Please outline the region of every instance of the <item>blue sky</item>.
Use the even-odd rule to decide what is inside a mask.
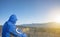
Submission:
[[[18,20],[17,23],[15,24],[20,25],[20,24],[30,24],[30,23],[45,23],[45,22],[49,22],[52,21],[53,18],[52,18],[52,16],[55,17],[53,16],[55,14],[54,11],[51,10],[55,10],[56,8],[58,9],[58,8],[60,8],[60,1],[47,1],[47,0],[0,0],[0,25],[3,25],[5,21],[7,21],[9,18],[10,15],[12,15],[12,14],[16,14],[17,18],[18,18]],[[51,15],[51,14],[53,14]],[[52,12],[53,12],[53,13]],[[60,14],[60,13],[59,14]]]

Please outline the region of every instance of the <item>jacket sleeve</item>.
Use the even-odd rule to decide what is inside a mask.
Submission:
[[[8,29],[9,33],[15,36],[20,36],[16,31],[16,27],[10,23],[8,23]]]

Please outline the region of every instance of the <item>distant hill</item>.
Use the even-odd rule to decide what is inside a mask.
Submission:
[[[50,22],[48,23],[38,23],[26,24],[21,25],[21,26],[28,27],[38,27],[49,28],[60,28],[60,23]]]

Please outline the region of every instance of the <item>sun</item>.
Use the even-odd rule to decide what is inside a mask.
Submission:
[[[49,12],[50,16],[49,14],[50,18],[52,18],[52,21],[58,23],[60,23],[60,7],[53,7],[55,8],[51,8],[51,10]]]
[[[54,20],[56,23],[60,23],[60,15],[56,15],[58,16],[55,16]]]

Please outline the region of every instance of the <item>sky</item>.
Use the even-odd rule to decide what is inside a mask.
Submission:
[[[43,23],[55,21],[53,20],[55,17],[55,15],[59,15],[60,17],[60,1],[52,0],[0,0],[0,25],[3,25],[9,18],[12,14],[15,14],[16,15],[18,19],[16,24],[18,25],[22,24],[26,24],[37,23]]]

